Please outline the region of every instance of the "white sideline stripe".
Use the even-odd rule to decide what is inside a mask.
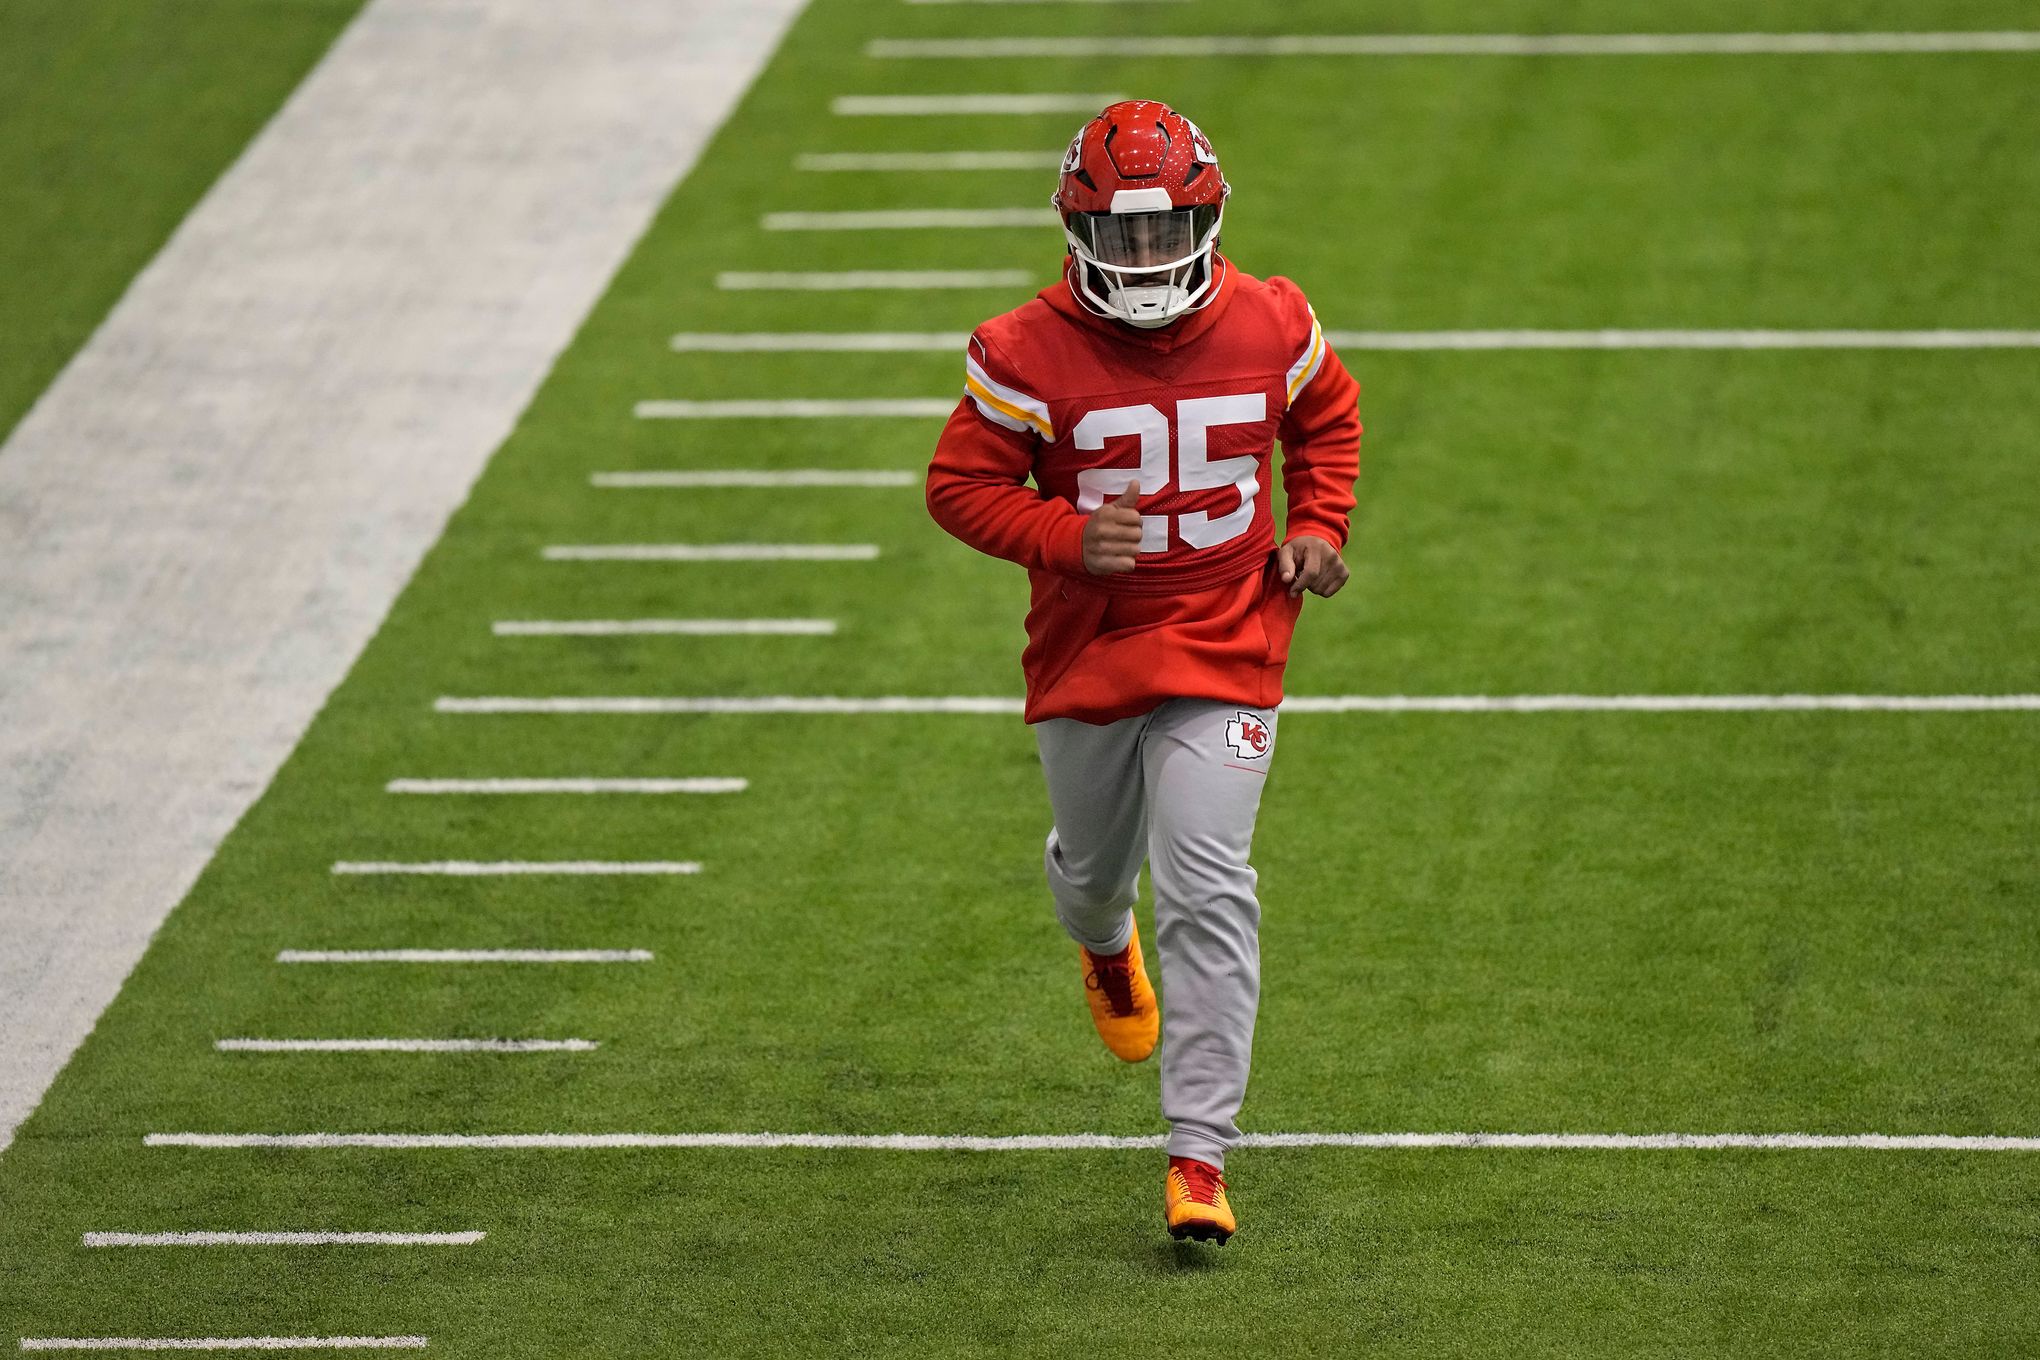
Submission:
[[[743,792],[749,787],[747,778],[702,777],[698,778],[488,778],[484,779],[410,778],[393,779],[384,787],[388,793],[415,795],[450,795],[473,794],[502,795],[550,794],[594,795],[599,794],[719,794]]]
[[[800,291],[978,289],[1026,287],[1034,284],[1037,276],[1029,270],[867,271],[829,272],[758,272],[728,271],[717,273],[716,286],[722,290],[777,290]]]
[[[212,1046],[221,1052],[593,1052],[601,1046],[592,1040],[216,1040]]]
[[[671,349],[681,352],[751,352],[758,351],[825,352],[845,351],[962,352],[970,339],[969,332],[914,333],[900,332],[764,332],[760,333],[684,333],[671,336]]]
[[[824,619],[639,619],[629,620],[499,621],[491,625],[495,636],[613,636],[646,635],[729,636],[748,635],[831,635],[837,631],[836,621]]]
[[[1014,228],[1053,227],[1061,222],[1054,209],[1023,207],[995,209],[942,209],[767,212],[760,219],[761,228],[768,231],[871,230]]]
[[[545,561],[645,561],[874,560],[880,555],[877,545],[843,544],[802,545],[798,544],[724,544],[551,545],[542,550]]]
[[[425,1349],[429,1343],[426,1336],[251,1336],[247,1337],[170,1338],[95,1337],[91,1338],[23,1337],[19,1345],[23,1351],[92,1350],[303,1350],[326,1349]]]
[[[134,276],[0,450],[0,882],[0,1148],[31,1111],[221,842],[273,776],[359,654],[648,225],[775,48],[802,0],[574,0],[368,0]]]
[[[1811,32],[1652,34],[1360,34],[1356,35],[1035,37],[939,39],[876,39],[867,44],[866,56],[877,58],[995,59],[1112,57],[1118,59],[1241,56],[1585,56],[1816,54],[2022,53],[2040,51],[2040,31],[1959,31],[1955,32]]]
[[[988,94],[869,96],[844,96],[833,99],[831,109],[836,116],[895,116],[1008,115],[1094,113],[1127,97],[1115,92],[1096,94],[1067,93],[1049,94]]]
[[[1058,168],[1063,153],[1028,151],[961,151],[946,152],[812,153],[799,156],[794,164],[797,170],[807,172],[897,171],[965,171],[1018,169],[1041,170]],[[1017,3],[1023,0],[1003,0],[1009,3]]]
[[[1470,696],[1293,696],[1283,701],[1280,712],[1349,713],[1736,712],[1799,711],[1979,712],[2040,710],[2040,694],[2001,695],[1779,695],[1599,696],[1577,695]],[[576,697],[445,697],[435,700],[435,711],[446,713],[680,714],[691,713],[887,714],[1021,714],[1024,702],[1019,698],[898,696],[858,698],[828,696]]]
[[[717,487],[760,488],[790,486],[865,487],[897,487],[921,485],[923,474],[909,470],[846,470],[824,469],[775,470],[730,469],[726,470],[620,472],[591,474],[591,486],[613,489],[667,489]]]
[[[1594,349],[1951,349],[2040,348],[2040,330],[1598,330],[1488,330],[1389,332],[1366,331],[1328,331],[1325,337],[1335,348],[1356,351],[1445,350]]]
[[[142,1246],[299,1246],[322,1245],[390,1245],[407,1246],[472,1245],[483,1241],[486,1235],[483,1231],[420,1233],[366,1231],[280,1231],[224,1232],[201,1231],[142,1233],[114,1232],[85,1232],[82,1237],[82,1245],[91,1248]]]
[[[721,1148],[761,1149],[802,1148],[895,1151],[1054,1151],[1148,1149],[1163,1147],[1165,1136],[1084,1134],[987,1136],[902,1134],[872,1135],[744,1133],[472,1134],[233,1134],[185,1132],[145,1134],[145,1146],[196,1148],[574,1150]],[[1241,1145],[1251,1148],[1342,1147],[1368,1149],[1650,1150],[1842,1150],[2040,1152],[2040,1136],[1757,1133],[1669,1133],[1647,1134],[1571,1133],[1355,1132],[1246,1134]]]
[[[613,950],[592,949],[574,950],[501,949],[491,950],[430,949],[346,950],[286,950],[278,952],[275,962],[289,964],[312,963],[576,963],[631,963],[652,961],[652,952],[643,949]]]
[[[701,872],[700,862],[638,861],[562,861],[540,862],[505,861],[361,862],[341,861],[330,866],[333,875],[517,876],[542,875],[689,875]]]
[[[633,412],[639,419],[752,419],[893,417],[930,418],[947,416],[956,408],[956,400],[948,398],[826,400],[806,399],[766,400],[649,400],[637,402]]]

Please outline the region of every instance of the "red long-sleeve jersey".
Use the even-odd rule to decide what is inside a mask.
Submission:
[[[1284,541],[1309,534],[1342,549],[1348,536],[1360,435],[1356,383],[1329,349],[1303,294],[1285,278],[1255,279],[1221,258],[1219,295],[1208,306],[1160,329],[1142,330],[1088,312],[1061,280],[1019,308],[980,325],[968,344],[964,395],[939,439],[926,482],[927,507],[942,527],[973,548],[1027,566],[1033,591],[1022,663],[1027,689],[1026,722],[1067,716],[1099,724],[1146,711],[1170,697],[1206,697],[1266,708],[1280,702],[1282,671],[1301,601],[1290,599],[1275,573],[1270,462],[1279,438],[1288,511]],[[1094,577],[1083,566],[1082,531],[1089,513],[1130,486],[1138,487],[1143,539],[1134,571]]]

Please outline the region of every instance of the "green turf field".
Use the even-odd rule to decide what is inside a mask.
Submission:
[[[255,1150],[143,1146],[149,1132],[1158,1134],[1155,1067],[1117,1064],[1095,1041],[1039,869],[1048,812],[1030,734],[1015,716],[595,716],[435,713],[441,696],[1018,695],[1024,574],[946,538],[913,487],[619,490],[589,484],[609,470],[924,468],[937,420],[636,420],[642,399],[952,397],[961,365],[948,354],[673,354],[674,331],[961,331],[1027,292],[720,292],[720,270],[1056,269],[1053,230],[765,233],[763,211],[1044,205],[1051,173],[794,174],[799,153],[884,150],[1060,150],[1079,117],[832,118],[835,95],[1015,91],[1153,94],[1200,121],[1234,184],[1226,249],[1247,270],[1297,279],[1327,328],[2034,328],[2040,315],[2040,55],[886,61],[855,56],[870,37],[1008,33],[1360,31],[1346,4],[956,7],[817,0],[622,272],[371,646],[0,1163],[0,1336],[422,1335],[448,1356],[1094,1355],[2011,1356],[2040,1352],[2040,1152],[1244,1149],[1227,1166],[1243,1228],[1223,1252],[1166,1241],[1157,1152]],[[2031,713],[1290,714],[1258,828],[1265,972],[1248,1130],[2040,1135],[2040,721]],[[1349,353],[1368,431],[1346,591],[1307,603],[1288,677],[1291,695],[2025,693],[2039,689],[2040,351]],[[2021,28],[2018,2],[1463,0],[1366,8],[1367,29],[1458,31]],[[84,1248],[85,1232],[200,1230],[486,1231],[459,1247]],[[725,796],[394,796],[396,777],[748,778]],[[494,637],[493,621],[726,617],[837,619],[833,637]],[[874,543],[877,561],[714,564],[545,561],[548,544]],[[334,861],[701,860],[698,876],[475,879],[334,875]],[[648,949],[651,961],[610,965],[278,964],[280,949]],[[585,1038],[596,1051],[517,1054],[224,1053],[218,1038]]]
[[[0,9],[0,441],[4,438],[182,218],[280,104],[356,10],[359,0],[9,0]]]

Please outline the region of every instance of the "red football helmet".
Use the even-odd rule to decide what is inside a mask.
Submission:
[[[1212,301],[1219,288],[1215,259],[1224,202],[1230,192],[1210,142],[1191,121],[1157,101],[1133,100],[1112,104],[1080,129],[1069,145],[1052,203],[1061,213],[1073,262],[1070,280],[1075,295],[1091,310],[1143,328],[1159,327]]]

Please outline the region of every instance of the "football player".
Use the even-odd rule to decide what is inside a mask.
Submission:
[[[1217,251],[1228,186],[1211,143],[1189,120],[1157,101],[1116,102],[1083,127],[1069,145],[1054,198],[1068,241],[1063,277],[1019,308],[981,324],[967,343],[964,395],[942,432],[925,482],[929,512],[955,538],[1029,570],[1024,719],[1035,731],[1053,816],[1043,862],[1059,922],[1079,947],[1083,986],[1097,1032],[1120,1059],[1142,1061],[1162,1038],[1161,1108],[1169,1127],[1163,1206],[1171,1235],[1224,1243],[1237,1227],[1222,1174],[1245,1092],[1259,987],[1258,904],[1249,851],[1262,788],[1274,751],[1283,672],[1304,591],[1331,597],[1349,577],[1342,559],[1358,467],[1357,385],[1328,347],[1304,295],[1285,278],[1252,278]],[[1165,1014],[1149,981],[1132,912],[1142,862],[1150,867]],[[1279,439],[1288,516],[1278,545],[1272,513],[1270,458]]]

